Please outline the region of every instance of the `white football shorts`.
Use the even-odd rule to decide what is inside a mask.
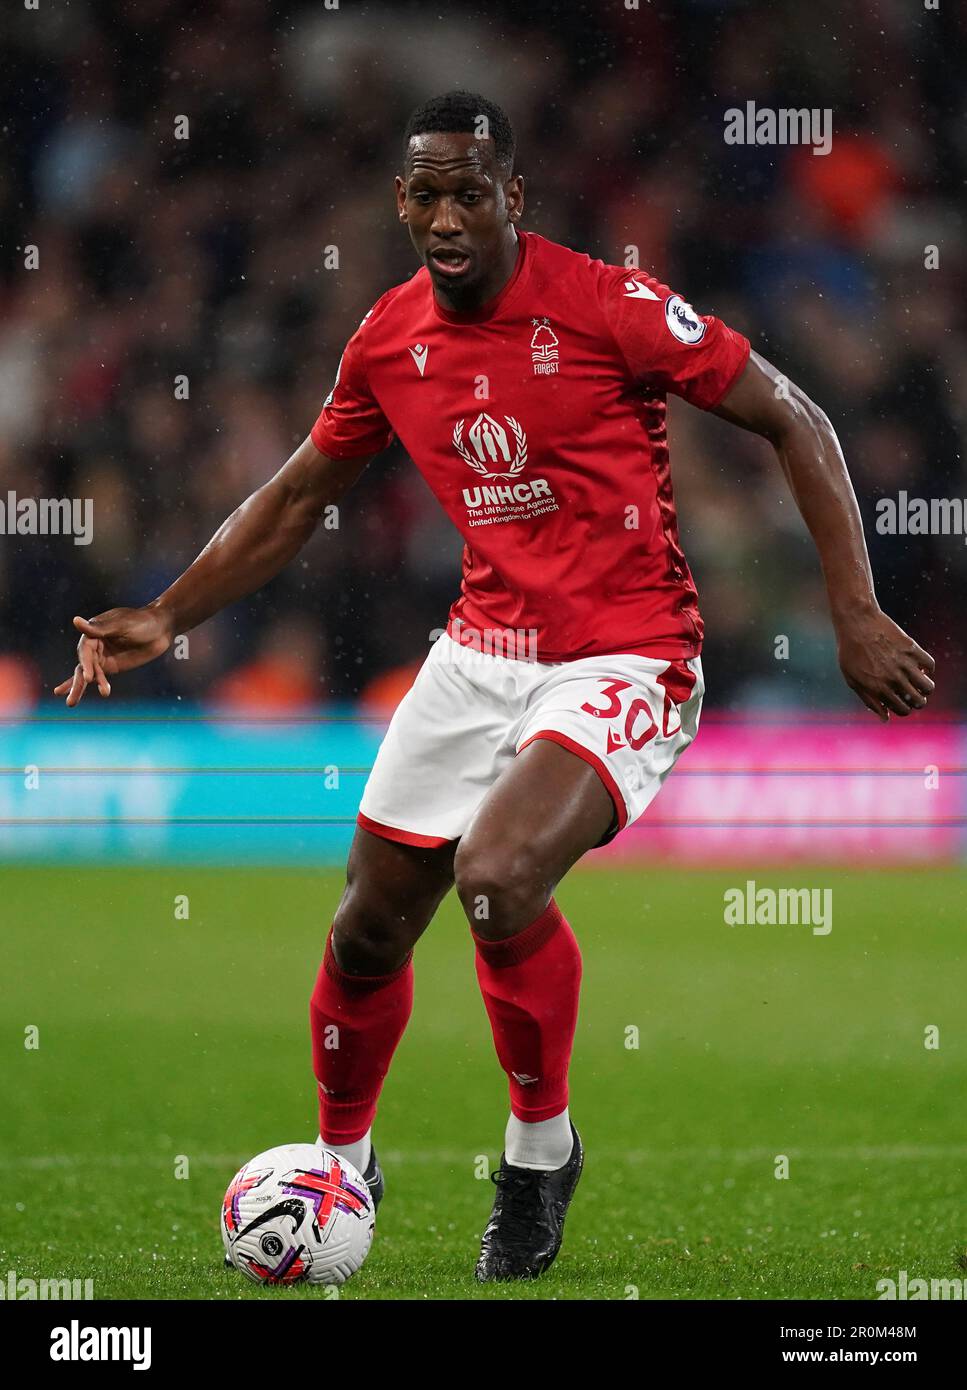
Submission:
[[[517,754],[536,739],[546,738],[564,747],[594,767],[614,802],[615,818],[604,844],[644,812],[698,729],[704,685],[700,658],[672,662],[630,654],[606,655],[550,664],[492,655],[458,643],[444,633],[436,640],[414,683],[394,713],[363,792],[357,822],[366,829],[385,838],[424,847],[438,847],[462,837],[483,798]]]

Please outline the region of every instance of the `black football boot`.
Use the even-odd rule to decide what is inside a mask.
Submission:
[[[492,1215],[482,1238],[481,1253],[474,1273],[480,1282],[537,1278],[549,1268],[558,1254],[562,1240],[566,1214],[582,1170],[584,1154],[580,1138],[572,1123],[573,1146],[571,1156],[561,1168],[549,1172],[510,1166],[502,1154],[499,1170],[491,1175],[497,1189]]]
[[[372,1197],[374,1208],[378,1208],[384,1194],[385,1186],[384,1177],[376,1156],[375,1150],[371,1145],[371,1154],[369,1163],[363,1177],[370,1191]]]

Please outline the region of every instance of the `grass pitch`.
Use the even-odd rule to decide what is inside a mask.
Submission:
[[[573,873],[557,896],[582,943],[586,976],[572,1078],[571,1109],[588,1156],[558,1263],[538,1284],[478,1287],[471,1275],[494,1188],[479,1172],[499,1159],[507,1099],[475,981],[469,934],[451,895],[416,953],[416,1009],[385,1089],[375,1135],[388,1186],[368,1264],[340,1293],[346,1299],[874,1298],[881,1277],[963,1277],[966,1059],[963,1000],[967,877],[961,871],[837,872],[796,868],[755,878],[759,886],[818,885],[833,888],[833,928],[825,938],[802,926],[725,926],[723,891],[746,881],[744,871],[588,869]],[[240,1163],[267,1146],[316,1137],[306,1004],[342,878],[337,872],[49,868],[4,869],[0,916],[2,1161],[5,1178],[0,1231],[0,1277],[93,1278],[95,1297],[146,1299],[326,1298],[325,1289],[261,1290],[222,1268],[217,1215],[224,1187]],[[175,920],[175,898],[186,894],[190,920]],[[939,1028],[939,1048],[924,1047],[928,1027]],[[789,1178],[776,1178],[778,1155],[787,1156]],[[27,1028],[39,1029],[37,1048],[24,1047]]]

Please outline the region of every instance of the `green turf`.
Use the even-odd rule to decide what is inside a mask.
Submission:
[[[746,873],[593,869],[573,874],[558,895],[583,944],[586,983],[572,1075],[572,1113],[586,1141],[587,1161],[558,1263],[537,1285],[477,1287],[471,1273],[494,1188],[474,1173],[480,1155],[499,1158],[506,1101],[475,979],[468,933],[451,898],[417,951],[416,1011],[386,1087],[376,1133],[388,1184],[371,1256],[343,1298],[872,1298],[882,1277],[963,1277],[964,1096],[967,1092],[962,935],[967,879],[961,872],[842,873],[796,867],[756,882],[833,887],[833,930],[823,938],[800,926],[725,926],[723,890],[745,882]],[[306,1001],[342,878],[336,874],[186,869],[3,869],[0,893],[3,1065],[0,1071],[3,1181],[0,1275],[94,1278],[96,1298],[326,1298],[325,1290],[261,1290],[222,1270],[217,1214],[224,1187],[239,1163],[268,1146],[314,1138],[314,1088],[309,1065]],[[173,916],[177,894],[189,895],[190,921]],[[939,1050],[922,1045],[927,1025],[940,1027]],[[22,1046],[27,1025],[40,1028],[38,1050]],[[790,1159],[789,1179],[774,1177],[774,1159]],[[189,1179],[174,1178],[177,1156],[189,1159]],[[629,1027],[639,1029],[637,1050],[625,1046]]]

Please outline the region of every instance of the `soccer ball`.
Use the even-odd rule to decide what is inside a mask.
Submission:
[[[234,1267],[257,1283],[273,1285],[301,1283],[341,1285],[362,1266],[371,1245],[375,1224],[375,1208],[369,1188],[360,1173],[344,1159],[316,1144],[302,1143],[275,1147],[254,1157],[239,1170],[229,1185],[222,1204],[221,1227],[226,1254]]]

